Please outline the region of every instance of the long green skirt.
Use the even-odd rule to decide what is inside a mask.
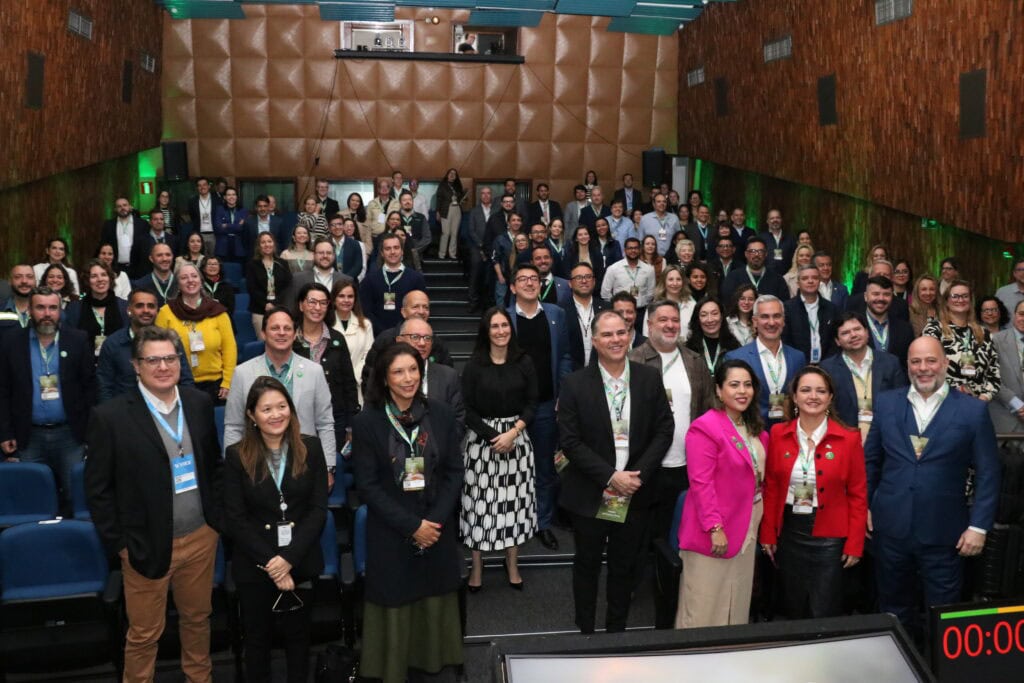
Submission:
[[[382,679],[386,683],[404,683],[410,666],[428,673],[436,673],[446,666],[463,664],[462,634],[457,592],[429,597],[399,607],[385,607],[366,601],[364,607],[363,641],[360,669],[360,676]]]

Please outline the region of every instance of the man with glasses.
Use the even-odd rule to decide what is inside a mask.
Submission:
[[[313,245],[313,270],[299,272],[294,275],[291,282],[281,296],[280,303],[296,313],[298,312],[298,297],[299,291],[309,284],[316,283],[321,284],[330,291],[336,283],[343,281],[354,282],[352,279],[337,269],[338,259],[335,243],[331,239],[325,238],[317,238]],[[346,240],[359,252],[359,246],[352,240]],[[343,218],[338,220],[343,224]],[[361,265],[361,255],[359,259]]]
[[[734,242],[735,238],[730,235],[719,237],[715,243],[714,254],[708,260],[708,265],[715,274],[720,293],[726,279],[735,269],[742,269],[746,261],[736,257],[736,248]]]
[[[1012,312],[1016,310],[1017,304],[1024,300],[1024,259],[1018,259],[1014,261],[1012,273],[1013,282],[1000,288],[996,291],[995,296],[1001,301],[1008,311]]]
[[[400,312],[404,322],[414,318],[429,322],[430,314],[430,298],[425,292],[417,290],[405,294]],[[376,336],[364,362],[362,386],[370,386],[372,369],[377,355],[393,342],[400,333],[401,325],[397,325],[382,332]],[[445,342],[435,334],[432,339],[430,360],[454,369],[454,362]]]
[[[211,681],[212,665],[209,654],[211,599],[218,533],[221,523],[221,464],[211,398],[194,388],[179,386],[181,363],[178,335],[172,330],[143,326],[133,338],[132,357],[138,380],[136,387],[97,407],[89,424],[87,441],[89,449],[85,478],[88,505],[100,539],[111,554],[120,557],[128,625],[124,656],[124,681],[153,681],[159,640],[165,628],[168,590],[172,591],[178,617],[182,669],[188,681]]]
[[[70,326],[61,326],[61,295],[46,286],[32,290],[29,302],[30,325],[25,328],[14,328],[5,334],[0,345],[0,449],[4,458],[49,465],[61,490],[61,509],[67,515],[71,506],[71,473],[74,465],[83,459],[86,427],[90,409],[95,399],[95,354],[85,333]]]
[[[752,237],[747,242],[745,251],[746,265],[738,264],[732,268],[721,286],[721,293],[723,301],[731,301],[734,292],[740,285],[750,283],[756,288],[759,295],[765,294],[774,296],[781,300],[790,299],[788,286],[782,276],[766,267],[765,263],[767,251],[766,242],[760,237]]]
[[[101,347],[96,370],[98,403],[103,403],[119,395],[130,392],[137,385],[137,373],[132,362],[132,348],[133,340],[143,328],[153,325],[159,309],[157,296],[154,292],[144,289],[135,289],[129,294],[128,305],[129,326],[123,327],[108,336]],[[185,359],[184,350],[178,345],[178,352],[181,359],[179,386],[194,386],[194,381],[190,365]]]
[[[604,300],[593,298],[595,279],[593,268],[584,261],[574,266],[571,272],[570,283],[572,298],[570,302],[562,307],[566,314],[569,342],[569,351],[572,358],[574,370],[587,366],[591,362],[592,346],[591,331],[592,323],[597,313],[610,307]]]
[[[300,356],[321,365],[330,388],[336,443],[343,444],[351,440],[350,420],[360,411],[357,385],[350,353],[344,335],[326,324],[325,319],[330,303],[330,291],[320,283],[309,283],[298,292],[298,305],[301,321],[291,350]]]
[[[465,406],[461,391],[461,382],[458,373],[451,367],[433,362],[432,352],[435,339],[432,328],[426,320],[418,317],[409,317],[402,325],[395,341],[407,343],[415,349],[424,361],[423,369],[422,388],[424,396],[447,404],[455,412],[458,428],[458,438],[460,442],[465,429]]]
[[[557,550],[560,545],[550,528],[554,520],[559,481],[554,462],[554,455],[558,438],[555,407],[561,382],[572,370],[565,311],[557,306],[540,302],[540,272],[531,264],[523,264],[516,270],[511,282],[511,289],[516,298],[508,310],[521,348],[531,358],[536,372],[538,389],[538,404],[534,418],[527,430],[534,448],[539,541],[550,550]]]

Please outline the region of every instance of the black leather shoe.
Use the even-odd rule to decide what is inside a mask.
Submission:
[[[559,547],[559,543],[552,531],[548,529],[545,529],[538,532],[537,537],[543,546],[549,550],[556,551]]]

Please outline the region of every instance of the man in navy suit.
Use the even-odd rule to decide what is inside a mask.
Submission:
[[[774,272],[765,265],[767,249],[767,244],[762,237],[751,237],[747,242],[745,250],[746,265],[742,267],[738,264],[730,270],[720,288],[723,301],[731,301],[734,291],[741,285],[749,283],[754,285],[759,295],[772,295],[782,300],[789,298],[789,288],[781,274]]]
[[[553,461],[558,438],[555,407],[561,382],[572,370],[565,312],[559,306],[540,303],[540,272],[531,264],[523,264],[511,276],[510,284],[515,300],[508,310],[521,348],[531,357],[536,372],[538,388],[538,404],[534,418],[527,430],[534,447],[538,528],[538,538],[547,549],[556,550],[559,544],[550,528],[553,522],[560,481]]]
[[[554,262],[550,247],[546,244],[534,247],[530,261],[538,270],[541,278],[540,293],[540,302],[545,303],[552,303],[564,308],[571,302],[572,292],[569,281],[554,274]]]
[[[90,409],[95,401],[95,359],[94,350],[85,333],[71,327],[61,328],[61,299],[59,294],[46,286],[34,290],[30,296],[29,311],[31,322],[27,328],[13,328],[4,335],[0,350],[0,446],[2,457],[49,465],[61,489],[61,508],[64,513],[70,511],[72,469],[84,456],[85,433]]]
[[[536,187],[538,200],[529,205],[528,219],[531,225],[538,224],[548,227],[552,220],[563,218],[563,212],[559,202],[550,199],[550,189],[547,183],[541,182]]]
[[[291,236],[290,231],[286,230],[284,220],[280,217],[271,213],[269,196],[260,194],[255,201],[255,215],[251,214],[245,219],[245,233],[244,238],[247,254],[252,255],[255,250],[256,241],[260,233],[268,232],[273,236],[278,252],[282,251],[288,248]]]
[[[832,355],[835,349],[834,340],[835,321],[838,312],[832,304],[819,294],[819,273],[816,267],[808,264],[798,269],[798,294],[784,303],[785,323],[783,339],[786,344],[799,350],[815,364]]]
[[[881,611],[895,614],[911,632],[920,635],[917,626],[919,588],[923,588],[926,607],[961,601],[964,557],[978,556],[983,549],[987,531],[991,530],[1000,496],[1000,465],[993,426],[985,402],[946,385],[948,362],[939,340],[922,336],[911,344],[907,358],[912,388],[889,391],[876,398],[872,425],[865,444],[869,507],[868,530],[872,531]],[[971,466],[975,473],[973,505],[969,505],[966,483]]]
[[[867,321],[861,313],[845,312],[839,315],[836,321],[835,340],[842,352],[823,360],[820,367],[832,377],[835,392],[834,405],[838,418],[848,425],[859,425],[865,436],[873,420],[873,399],[886,391],[907,386],[907,378],[896,357],[884,351],[871,349],[868,343],[869,334]]]
[[[782,215],[778,209],[771,209],[767,215],[767,222],[768,230],[763,232],[758,236],[765,241],[767,249],[767,268],[781,276],[789,270],[797,245],[794,235],[782,232]]]
[[[608,304],[599,298],[592,295],[595,284],[593,267],[583,261],[572,268],[570,280],[572,295],[568,303],[562,305],[567,320],[570,354],[572,358],[574,370],[585,367],[590,363],[592,355],[591,330],[591,323],[599,312],[608,308]]]
[[[813,263],[818,268],[820,277],[819,292],[823,297],[831,302],[837,311],[842,312],[846,309],[849,293],[845,285],[832,279],[833,269],[833,257],[827,252],[822,250],[815,253],[813,257]]]
[[[724,358],[742,360],[749,364],[757,376],[761,387],[758,393],[760,410],[767,427],[783,420],[783,399],[793,376],[808,363],[803,353],[782,343],[782,335],[785,325],[784,307],[781,300],[771,295],[760,295],[755,302],[752,315],[757,337],[753,342],[727,353]]]
[[[335,251],[336,270],[357,282],[363,271],[364,264],[360,244],[355,238],[347,238],[344,233],[344,226],[345,218],[336,214],[329,219],[329,226],[330,238]]]
[[[735,207],[730,216],[730,224],[732,240],[735,247],[735,251],[737,260],[745,262],[745,251],[747,241],[756,235],[755,231],[751,228],[746,226],[745,221],[745,210],[741,207]]]

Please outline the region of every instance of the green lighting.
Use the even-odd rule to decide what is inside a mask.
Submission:
[[[694,167],[692,183],[692,189],[699,190],[701,189],[701,176],[703,163],[701,159],[694,159]]]
[[[1008,260],[1013,258],[1013,254],[1011,252],[1007,251],[1003,251],[1001,256],[1005,259],[1009,259]]]
[[[760,228],[760,215],[762,198],[761,187],[761,175],[751,172],[746,172],[744,179],[745,194],[744,199],[745,221],[746,226],[758,233]]]
[[[852,201],[850,210],[844,229],[844,235],[843,254],[841,268],[835,275],[843,281],[849,290],[852,290],[853,280],[856,274],[863,266],[863,260],[867,248],[866,239],[868,227],[868,218],[867,203],[862,201]]]

